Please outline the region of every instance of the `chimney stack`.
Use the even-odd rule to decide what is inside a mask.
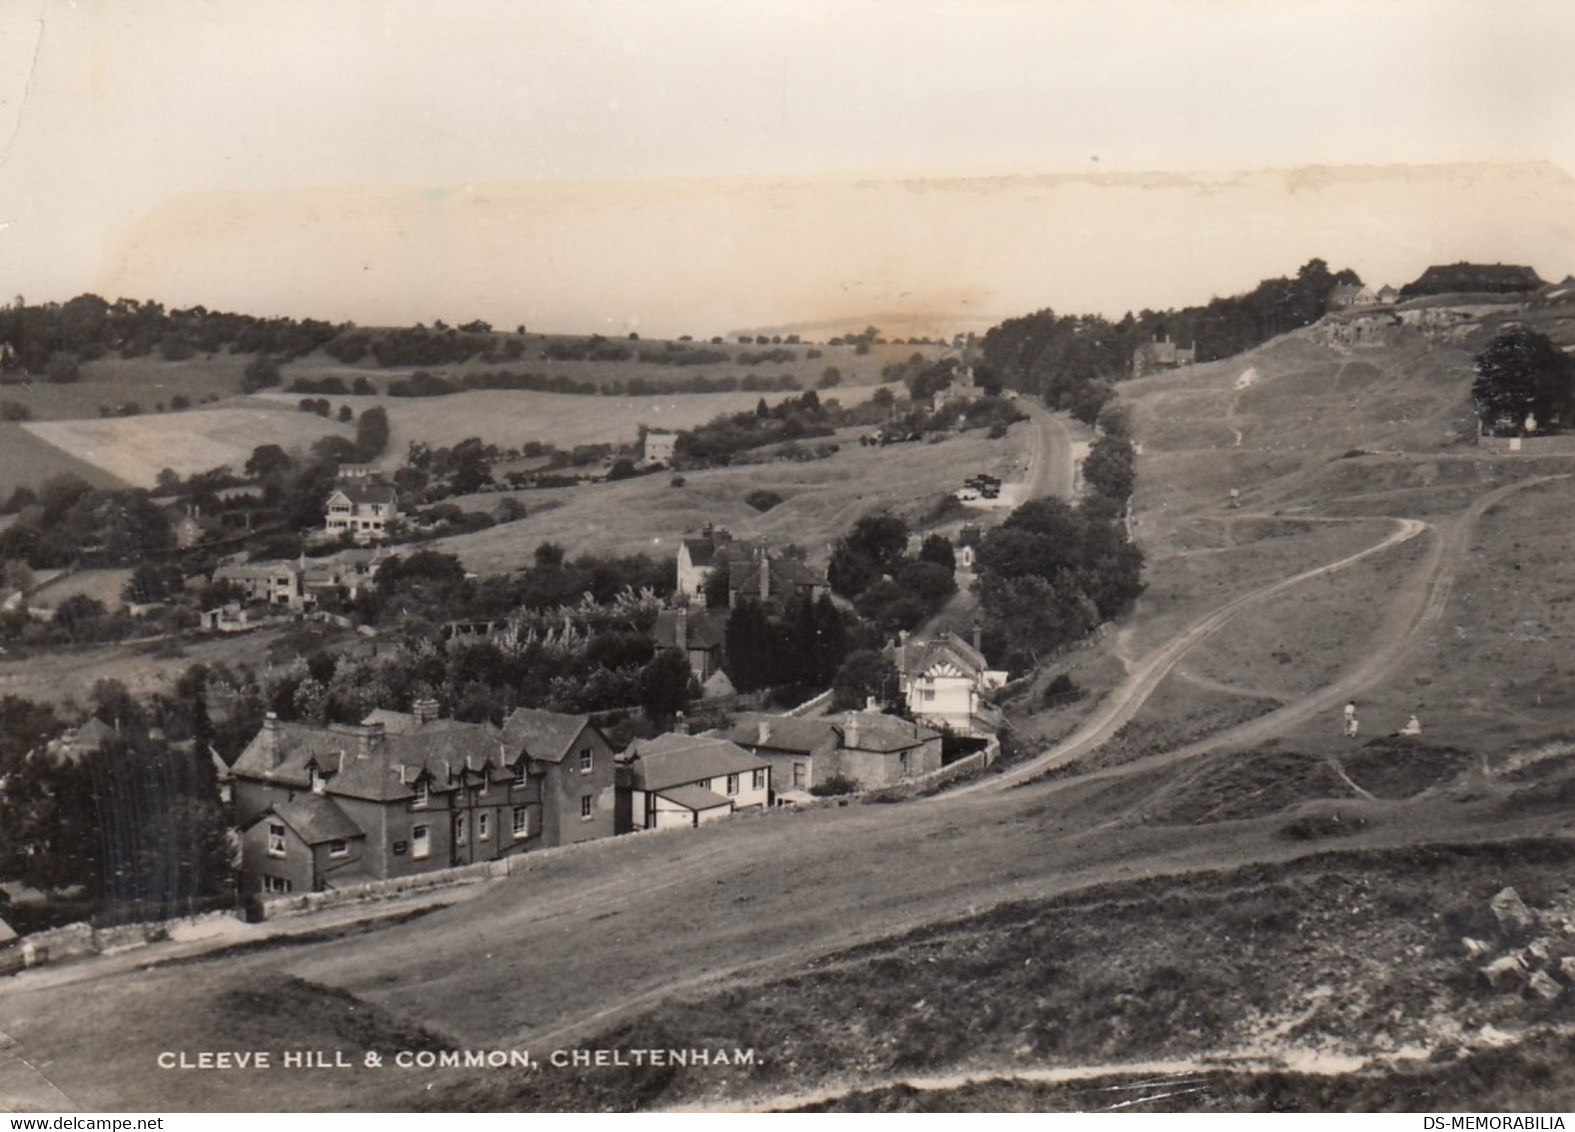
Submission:
[[[416,715],[418,722],[423,724],[438,719],[439,705],[435,698],[427,695],[414,701],[412,705],[412,711]]]
[[[770,568],[769,555],[763,551],[760,556],[759,573],[760,598],[763,603],[770,598]]]
[[[859,741],[859,712],[849,712],[844,730],[844,746],[850,749],[857,749]]]
[[[758,726],[757,745],[764,745],[769,742],[771,735],[771,725],[770,720],[759,720]]]
[[[688,641],[688,610],[686,606],[681,606],[677,611],[675,630],[675,644],[677,649],[687,657]]]
[[[379,722],[360,725],[357,735],[357,759],[366,759],[370,757],[373,748],[382,742],[384,735],[384,724]]]
[[[982,653],[982,623],[978,621],[974,621],[972,628],[972,643],[974,650]]]
[[[279,744],[279,720],[276,712],[268,711],[265,715],[262,734],[263,749],[270,767],[277,767],[282,760],[282,755]]]
[[[689,729],[686,717],[684,711],[678,711],[675,716],[674,731],[678,734],[689,734]]]

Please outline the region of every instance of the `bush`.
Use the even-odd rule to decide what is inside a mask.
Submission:
[[[857,782],[842,775],[838,774],[831,776],[819,783],[812,786],[809,792],[816,797],[829,797],[853,794],[858,792],[859,786]]]
[[[776,492],[768,489],[756,489],[745,495],[744,500],[749,506],[762,513],[770,510],[784,501],[783,496]]]

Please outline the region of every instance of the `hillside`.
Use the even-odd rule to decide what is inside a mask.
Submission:
[[[1142,453],[1133,520],[1149,561],[1139,607],[1092,647],[1045,660],[1040,683],[1063,671],[1086,693],[1076,704],[1046,704],[1033,687],[1006,703],[1023,754],[999,774],[923,801],[779,810],[672,835],[632,837],[535,860],[524,874],[454,897],[458,904],[372,930],[344,927],[148,971],[82,967],[20,977],[0,1007],[0,1029],[76,1103],[113,1108],[252,1108],[278,1095],[277,1073],[162,1075],[147,1070],[150,1049],[215,1049],[241,1031],[266,1048],[343,1048],[359,1066],[291,1097],[299,1107],[379,1109],[1088,1107],[1302,1110],[1500,1106],[1558,1111],[1575,1090],[1564,1037],[1575,952],[1568,869],[1575,804],[1575,751],[1568,739],[1575,604],[1564,517],[1575,461],[1559,444],[1510,454],[1470,443],[1469,358],[1509,318],[1564,326],[1571,310],[1496,308],[1442,334],[1404,328],[1347,346],[1329,321],[1233,359],[1126,383]],[[361,1067],[361,1054],[406,1049],[623,1049],[754,1048],[752,1068],[390,1072]],[[962,441],[838,455],[866,478],[952,474]],[[593,489],[626,513],[674,500],[672,522],[688,521],[682,494],[658,479]],[[734,507],[740,468],[696,481],[711,508]],[[786,530],[807,484],[764,516],[757,530]],[[535,522],[598,521],[591,503],[570,501]],[[1521,920],[1494,913],[1509,885],[1527,905]],[[1479,968],[1509,956],[1519,974],[1491,983]],[[1348,699],[1363,721],[1358,740],[1340,733]],[[1391,735],[1414,711],[1421,737]]]

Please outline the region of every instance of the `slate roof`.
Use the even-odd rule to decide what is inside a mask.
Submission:
[[[696,649],[722,648],[725,643],[725,628],[726,618],[715,611],[692,608],[686,611],[687,621],[687,648]],[[677,626],[682,610],[663,610],[658,613],[653,630],[653,638],[658,648],[677,648]]]
[[[709,736],[695,736],[669,733],[653,739],[635,742],[624,757],[631,768],[633,788],[664,793],[674,787],[696,783],[702,780],[767,768],[770,764],[727,740]]]
[[[308,845],[317,845],[332,841],[351,840],[366,835],[329,797],[307,793],[298,795],[287,801],[276,802],[256,820],[261,820],[271,814],[275,815]]]
[[[658,791],[661,797],[692,811],[700,811],[719,808],[730,808],[732,804],[731,800],[710,790],[691,785],[683,785]]]
[[[449,726],[426,725],[406,734],[386,735],[371,744],[365,758],[359,754],[361,742],[353,729],[329,729],[278,721],[275,735],[280,756],[276,764],[267,751],[267,727],[254,738],[232,768],[234,776],[302,789],[310,789],[312,763],[325,778],[327,794],[384,802],[413,797],[413,786],[425,771],[436,793],[455,788],[450,781],[468,769],[479,772],[489,765],[498,768],[508,765],[511,749],[506,749],[496,729],[488,725],[435,721]]]
[[[968,642],[954,632],[948,631],[928,642],[914,642],[898,648],[896,657],[900,673],[907,675],[920,674],[930,670],[935,664],[949,661],[974,677],[990,669],[986,658]]]
[[[825,718],[807,719],[763,713],[741,713],[735,717],[733,726],[716,734],[742,747],[794,753],[807,753],[823,746],[829,739],[834,748],[840,740],[836,727]],[[769,735],[764,742],[759,741],[761,725],[769,727]]]
[[[359,482],[355,481],[347,481],[336,484],[334,491],[330,495],[330,499],[336,494],[342,494],[354,505],[379,504],[391,505],[396,502],[397,494],[392,486],[372,481]]]
[[[572,715],[535,709],[518,708],[505,720],[502,731],[502,739],[510,752],[517,753],[523,749],[532,759],[556,763],[562,761],[584,729],[590,725],[589,717],[584,715]]]
[[[940,737],[940,733],[922,725],[882,713],[859,711],[832,718],[843,733],[843,748],[885,754],[913,748]],[[852,719],[857,716],[856,727]]]

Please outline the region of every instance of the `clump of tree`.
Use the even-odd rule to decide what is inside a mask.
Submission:
[[[755,410],[720,416],[705,425],[678,433],[674,448],[674,465],[679,467],[729,464],[738,453],[774,444],[832,434],[836,425],[837,413],[822,402],[817,393],[812,390],[770,406],[762,398]]]
[[[1575,406],[1575,360],[1561,351],[1546,335],[1522,327],[1499,336],[1475,357],[1472,399],[1483,428],[1497,433],[1518,435],[1524,432],[1528,418],[1535,419],[1537,431],[1555,430],[1570,419]]]
[[[945,537],[931,534],[915,557],[908,557],[909,527],[901,517],[887,513],[861,518],[834,547],[828,566],[828,579],[834,591],[852,600],[859,614],[885,635],[912,628],[942,606],[957,591],[954,574],[955,558]]]
[[[148,554],[169,550],[174,544],[168,518],[143,489],[100,489],[69,473],[46,480],[32,496],[13,494],[17,517],[0,535],[0,560],[19,559],[36,569],[63,567],[75,562],[104,566],[133,565]]]
[[[1008,388],[1040,396],[1051,408],[1065,409],[1086,423],[1093,423],[1115,383],[1130,375],[1134,351],[1161,335],[1194,346],[1198,363],[1223,358],[1253,347],[1277,335],[1312,324],[1327,314],[1329,298],[1337,284],[1361,282],[1350,269],[1331,272],[1325,260],[1312,259],[1291,276],[1264,280],[1247,294],[1213,299],[1207,305],[1160,311],[1146,310],[1114,322],[1097,315],[1059,315],[1048,309],[1002,322],[988,331],[982,341],[984,364],[978,369],[982,378],[1001,381]]]
[[[988,651],[1014,672],[1031,668],[1041,657],[1084,636],[1125,609],[1141,591],[1142,552],[1126,538],[1124,523],[1107,517],[1103,506],[1072,506],[1056,498],[1034,500],[1015,510],[1002,525],[983,537],[975,560]]]
[[[740,691],[750,692],[765,688],[789,688],[794,694],[828,686],[843,662],[848,646],[850,630],[845,618],[827,595],[812,602],[806,598],[794,599],[778,617],[768,613],[758,602],[745,602],[732,609],[724,629],[728,676]]]

